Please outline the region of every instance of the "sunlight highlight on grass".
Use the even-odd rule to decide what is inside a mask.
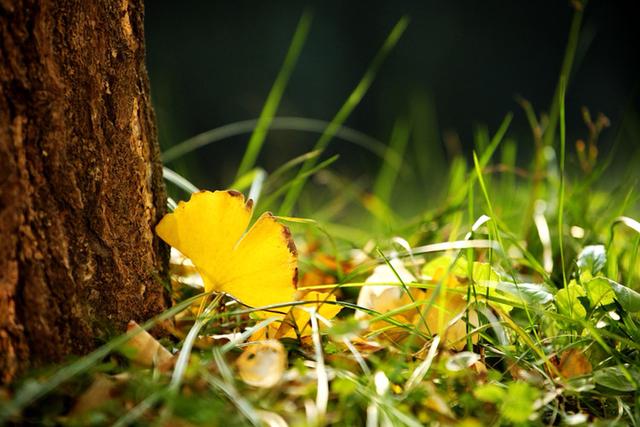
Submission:
[[[188,180],[172,170],[166,167],[163,167],[163,177],[168,181],[174,184],[189,194],[196,193],[200,190]]]
[[[567,287],[567,280],[565,259],[564,250],[564,216],[565,192],[565,158],[566,144],[565,101],[566,79],[561,75],[560,84],[560,95],[558,99],[559,105],[560,127],[560,184],[558,206],[558,233],[559,249],[561,260],[561,267],[563,283],[563,287]]]
[[[252,119],[232,123],[218,127],[194,136],[171,147],[162,154],[163,162],[168,163],[178,159],[187,154],[211,144],[254,131],[258,123],[259,119]],[[335,137],[363,148],[381,158],[391,162],[393,167],[397,169],[401,166],[401,160],[397,154],[390,152],[384,143],[366,134],[343,125],[337,129]],[[274,117],[271,122],[269,130],[305,132],[323,134],[330,123],[328,121],[302,117]]]
[[[275,115],[285,89],[302,49],[308,34],[311,22],[311,13],[305,12],[300,19],[282,67],[279,72],[268,96],[255,129],[250,139],[242,160],[237,172],[236,177],[241,176],[250,170],[254,166],[266,137],[270,125]]]
[[[570,77],[578,45],[583,15],[583,5],[575,8],[569,32],[569,36],[560,73],[560,77],[557,84],[553,100],[550,107],[549,122],[546,127],[544,135],[544,146],[551,146],[554,140],[556,128],[559,118],[560,113],[561,97],[563,97]]]
[[[392,162],[386,157],[393,155],[403,156],[409,141],[410,131],[408,123],[402,119],[398,119],[393,128],[388,149],[388,154],[385,152],[385,161],[380,168],[373,187],[373,193],[384,205],[389,205],[394,186],[398,175],[399,169],[392,168]]]
[[[332,120],[314,147],[314,150],[319,150],[323,151],[328,145],[335,135],[338,129],[344,122],[359,103],[367,92],[384,60],[395,46],[404,32],[408,25],[408,18],[403,16],[394,27],[381,48],[372,61],[364,75],[354,90]],[[314,167],[315,161],[311,159],[304,163],[297,176],[295,183],[288,191],[278,213],[285,216],[290,216],[296,202],[303,188],[306,181],[305,174]]]

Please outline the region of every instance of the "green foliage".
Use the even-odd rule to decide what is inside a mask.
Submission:
[[[604,245],[590,245],[583,248],[576,260],[576,265],[578,266],[580,275],[581,274],[589,273],[593,277],[602,271],[606,265],[606,250]]]
[[[625,372],[616,367],[607,367],[594,372],[593,378],[595,383],[603,387],[620,392],[632,392],[637,391],[640,386],[640,370],[637,366],[630,369]]]
[[[525,382],[518,381],[509,383],[506,394],[502,400],[501,410],[502,414],[505,419],[514,423],[522,423],[526,422],[534,411],[534,404],[540,393],[538,389]]]
[[[579,298],[586,296],[585,290],[579,285],[575,281],[571,281],[567,287],[559,290],[556,295],[556,304],[560,313],[574,320],[578,320],[585,319],[587,313]]]
[[[252,134],[240,165],[237,172],[236,179],[248,173],[254,166],[266,137],[270,126],[277,111],[280,102],[289,79],[304,45],[311,23],[311,17],[309,13],[305,12],[299,22],[283,64],[281,69],[268,96],[255,128]]]

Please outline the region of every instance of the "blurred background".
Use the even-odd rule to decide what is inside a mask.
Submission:
[[[300,16],[306,9],[314,13],[310,32],[276,115],[331,120],[354,88],[397,20],[406,14],[410,19],[409,27],[384,64],[365,98],[344,124],[386,144],[396,121],[404,118],[411,126],[411,141],[405,154],[405,165],[425,186],[438,185],[452,156],[461,153],[469,159],[478,133],[493,135],[508,111],[515,114],[508,134],[517,144],[517,164],[528,164],[532,156],[533,138],[524,112],[516,100],[518,95],[530,101],[538,114],[549,110],[561,67],[574,9],[568,1],[383,1],[354,2],[330,1],[311,3],[296,1],[264,2],[243,1],[223,2],[191,1],[177,6],[173,0],[153,0],[146,3],[147,59],[161,145],[164,150],[196,134],[234,122],[257,118],[283,61]],[[588,137],[580,107],[588,106],[593,116],[602,111],[611,121],[611,127],[604,131],[598,145],[603,154],[615,149],[615,162],[627,167],[637,153],[640,61],[640,40],[634,1],[593,0],[587,4],[567,97],[568,163],[575,164],[575,139]],[[251,134],[246,133],[209,145],[169,164],[200,188],[222,188],[231,184]],[[297,155],[311,150],[319,134],[275,129],[269,133],[258,162],[269,171]],[[381,158],[357,146],[335,138],[323,158],[339,152],[340,158],[332,167],[346,175],[366,181],[380,169]],[[428,162],[414,162],[416,157],[428,158]]]

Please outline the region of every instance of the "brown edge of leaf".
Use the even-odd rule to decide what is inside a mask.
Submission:
[[[281,224],[284,238],[287,243],[288,249],[295,259],[297,260],[298,254],[297,249],[290,230],[287,226]],[[298,276],[298,269],[297,264],[294,270],[292,281],[293,285],[297,290]]]
[[[230,189],[225,191],[232,197],[237,197],[241,198],[243,202],[245,202],[245,207],[249,210],[251,211],[253,209],[254,201],[251,199],[247,199],[246,202],[245,201],[245,197],[244,194],[236,190]]]
[[[273,214],[270,212],[266,212],[261,215],[268,217],[273,221],[280,225],[282,232],[284,240],[286,241],[288,250],[297,261],[298,256],[298,252],[291,232],[289,228],[283,224],[277,221]],[[297,264],[294,270],[292,279],[292,283],[295,289],[297,289],[298,279],[298,269]]]

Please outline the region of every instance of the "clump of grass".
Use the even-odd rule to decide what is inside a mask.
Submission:
[[[247,308],[218,297],[199,319],[190,308],[204,295],[176,284],[173,308],[141,327],[145,329],[164,319],[175,318],[174,337],[162,343],[181,354],[173,371],[136,368],[125,356],[123,346],[135,332],[117,337],[86,357],[23,380],[2,394],[0,422],[78,425],[128,424],[227,425],[473,425],[637,424],[640,414],[637,391],[640,385],[640,299],[638,292],[640,231],[635,184],[610,191],[597,185],[611,161],[572,151],[566,140],[564,103],[583,12],[577,9],[548,126],[543,128],[532,105],[520,99],[531,128],[535,152],[529,168],[516,165],[516,142],[509,138],[510,113],[491,137],[489,130],[477,131],[472,167],[460,156],[452,158],[446,182],[430,193],[424,190],[424,176],[411,173],[413,163],[408,157],[415,124],[400,116],[386,148],[371,138],[343,127],[344,121],[361,100],[388,51],[396,44],[408,22],[402,18],[348,100],[330,123],[300,118],[280,119],[274,116],[310,24],[303,16],[280,74],[258,121],[247,125],[254,131],[233,186],[253,193],[259,211],[281,205],[275,213],[290,224],[300,248],[300,271],[308,289],[331,291],[343,309],[338,319],[325,319],[312,309],[310,316],[311,337],[282,340],[288,352],[288,371],[279,384],[269,389],[250,387],[235,376],[233,363],[251,335],[265,328],[270,321],[257,321],[254,312],[306,304],[300,301],[268,307]],[[314,149],[270,173],[254,166],[270,126],[317,131],[319,124],[325,127]],[[431,292],[431,298],[415,299],[386,313],[355,305],[358,293],[374,267],[388,263],[398,280],[391,281],[409,296],[415,288]],[[383,161],[372,182],[349,179],[328,168],[336,157],[323,158],[324,150],[335,135],[359,143],[378,153]],[[458,321],[464,322],[463,351],[454,351],[437,332],[421,326],[447,295],[462,295],[467,304]],[[92,383],[105,376],[110,378],[109,401],[77,414],[71,408]],[[228,133],[244,131],[245,124],[190,140],[171,153],[171,159]],[[176,199],[196,189],[188,181],[166,168],[166,175]],[[440,280],[421,275],[427,265],[444,260],[449,260]],[[417,276],[414,283],[403,281],[390,260],[400,260]],[[367,313],[369,324],[387,324],[373,329],[354,319],[355,309]],[[411,323],[398,320],[399,313],[417,311],[421,320]],[[581,170],[568,170],[565,166],[569,157],[577,155]],[[465,285],[459,289],[445,287],[450,277]],[[411,200],[409,214],[401,208],[406,199]],[[478,313],[478,323],[469,321],[471,311]]]

